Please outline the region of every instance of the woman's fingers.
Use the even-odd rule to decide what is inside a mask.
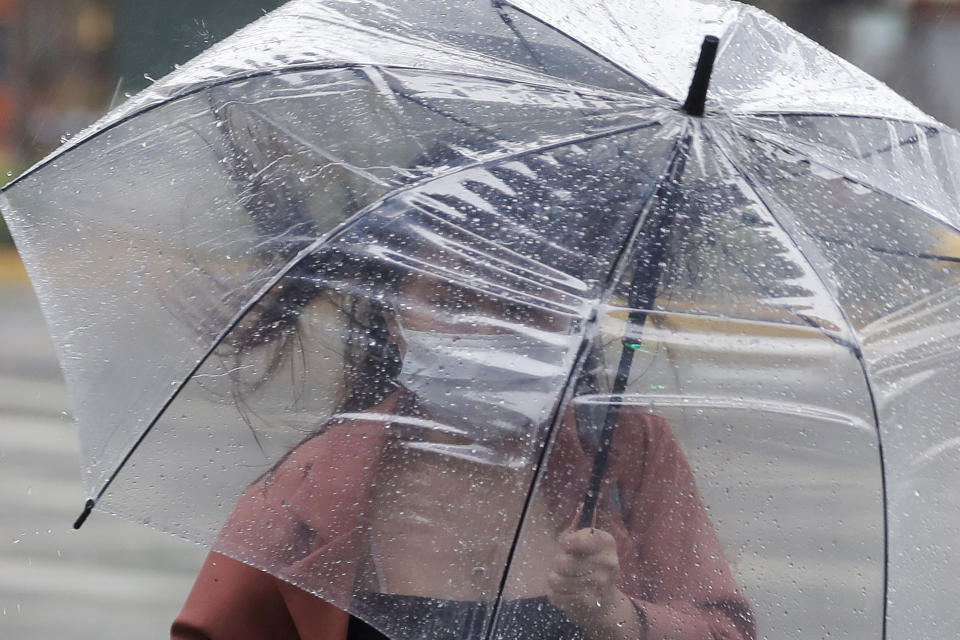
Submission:
[[[562,554],[555,558],[552,568],[553,572],[561,576],[572,577],[584,576],[597,572],[610,573],[618,568],[618,560],[615,552],[606,551],[588,556],[578,556],[567,553]]]
[[[549,589],[548,598],[574,622],[584,628],[589,628],[605,618],[616,604],[617,584],[619,577],[619,564],[615,539],[608,533],[594,528],[562,533],[558,539],[560,551],[554,559],[547,581]]]
[[[613,575],[618,572],[619,564],[615,539],[608,533],[594,529],[582,529],[584,530],[565,532],[558,539],[561,552],[554,560],[551,570],[559,576],[575,577],[584,576],[597,572],[604,574]]]
[[[592,555],[606,551],[616,551],[616,542],[612,535],[599,529],[582,529],[562,533],[558,539],[561,550],[572,555],[585,556]]]
[[[583,597],[595,602],[597,595],[609,590],[615,585],[619,571],[619,565],[614,538],[608,533],[598,530],[585,529],[583,530],[566,532],[559,537],[561,552],[554,560],[548,580],[551,591],[554,595],[569,598]]]
[[[559,576],[566,577],[580,577],[592,573],[596,568],[589,560],[585,562],[582,557],[577,557],[563,554],[555,558],[552,568],[553,573]]]
[[[551,574],[548,578],[548,583],[552,593],[557,595],[572,596],[576,596],[591,590],[591,585],[587,583],[555,574]]]

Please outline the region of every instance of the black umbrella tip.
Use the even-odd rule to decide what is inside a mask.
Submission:
[[[704,39],[701,47],[701,51],[687,97],[682,109],[690,115],[700,117],[704,116],[707,92],[719,45],[719,38],[709,34]]]
[[[95,500],[91,499],[88,499],[85,504],[83,511],[73,524],[73,530],[79,530],[83,525],[91,513],[95,505]]]

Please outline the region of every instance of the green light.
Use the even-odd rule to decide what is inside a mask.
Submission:
[[[632,349],[632,350],[650,354],[652,352],[644,348],[643,347],[641,342],[624,339],[623,343],[625,347]]]

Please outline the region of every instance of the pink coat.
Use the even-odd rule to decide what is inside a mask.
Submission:
[[[355,559],[360,558],[367,545],[365,514],[386,434],[383,420],[352,419],[300,444],[277,468],[249,488],[236,506],[172,630],[173,639],[250,640],[264,638],[280,639],[345,640],[349,615],[309,592],[340,602],[349,602],[356,573]],[[598,514],[598,526],[615,537],[620,562],[621,588],[646,615],[648,640],[753,640],[756,631],[750,606],[733,579],[720,544],[703,505],[690,468],[665,419],[642,412],[629,418],[622,414],[611,454]],[[592,452],[580,441],[571,412],[561,426],[547,464],[545,486],[570,489],[547,492],[564,521],[574,522],[590,470]],[[392,396],[371,411],[382,414],[394,412],[398,397]],[[615,485],[620,496],[612,498]]]

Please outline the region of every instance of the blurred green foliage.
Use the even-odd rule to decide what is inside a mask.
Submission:
[[[126,0],[116,3],[115,55],[116,70],[122,82],[121,91],[133,94],[151,83],[149,78],[158,79],[172,70],[174,65],[186,62],[213,44],[223,39],[242,27],[283,4],[286,0],[221,0],[210,2],[198,2],[194,0]]]

